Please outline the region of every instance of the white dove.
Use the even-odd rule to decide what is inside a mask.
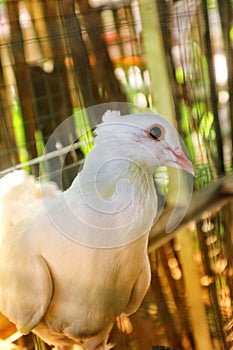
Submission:
[[[193,174],[193,167],[182,151],[177,134],[172,126],[161,116],[153,114],[140,114],[120,116],[116,111],[107,111],[103,117],[103,121],[96,129],[95,145],[86,158],[84,167],[68,190],[47,202],[44,198],[44,207],[34,215],[26,218],[12,227],[3,240],[0,250],[0,311],[8,317],[23,334],[33,332],[49,344],[66,348],[74,344],[81,345],[84,350],[105,350],[109,348],[108,339],[109,333],[116,318],[125,314],[130,315],[138,309],[148,289],[150,282],[150,268],[147,253],[148,236],[155,219],[157,207],[157,199],[153,179],[154,170],[161,165],[182,168]]]

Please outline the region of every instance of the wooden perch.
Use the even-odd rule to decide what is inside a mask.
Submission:
[[[215,182],[200,190],[194,192],[188,209],[182,221],[179,225],[174,231],[170,233],[166,233],[166,227],[172,212],[172,209],[168,209],[164,214],[162,214],[153,227],[150,233],[149,248],[150,252],[159,247],[168,241],[172,238],[183,228],[192,221],[197,221],[209,216],[229,201],[233,199],[233,173],[232,173],[221,178]]]

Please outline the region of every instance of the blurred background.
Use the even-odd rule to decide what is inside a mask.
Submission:
[[[41,174],[56,182],[56,173],[63,164],[63,151],[68,141],[74,146],[66,156],[63,168],[63,188],[67,188],[73,180],[93,142],[92,127],[101,121],[101,110],[99,116],[85,108],[104,103],[104,107],[118,108],[118,101],[128,113],[132,107],[141,110],[148,108],[163,115],[173,123],[184,140],[195,168],[194,193],[189,210],[182,225],[164,239],[164,215],[151,233],[149,248],[152,273],[151,287],[139,311],[126,321],[124,334],[115,326],[109,339],[116,344],[115,350],[149,350],[154,345],[164,345],[183,350],[233,350],[233,320],[232,309],[233,287],[233,187],[232,164],[233,119],[233,1],[209,0],[98,0],[0,0],[0,175],[2,176],[15,169],[23,169],[37,177]],[[8,320],[0,314],[0,349],[47,349],[47,346],[31,335],[22,337]],[[47,150],[51,162],[41,164],[44,147],[53,131],[67,118],[72,115],[75,133],[66,130]],[[161,195],[169,193],[169,172],[164,168],[158,175],[157,182]],[[165,208],[169,213],[169,200]]]

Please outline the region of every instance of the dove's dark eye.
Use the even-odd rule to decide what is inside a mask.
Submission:
[[[164,129],[161,125],[153,125],[148,131],[148,133],[150,137],[151,138],[157,141],[159,141],[163,139],[164,137],[165,130]]]

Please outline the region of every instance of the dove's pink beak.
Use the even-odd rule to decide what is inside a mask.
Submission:
[[[194,170],[193,166],[191,162],[186,156],[182,150],[181,148],[176,148],[175,150],[171,150],[174,156],[174,161],[177,166],[194,175]]]

